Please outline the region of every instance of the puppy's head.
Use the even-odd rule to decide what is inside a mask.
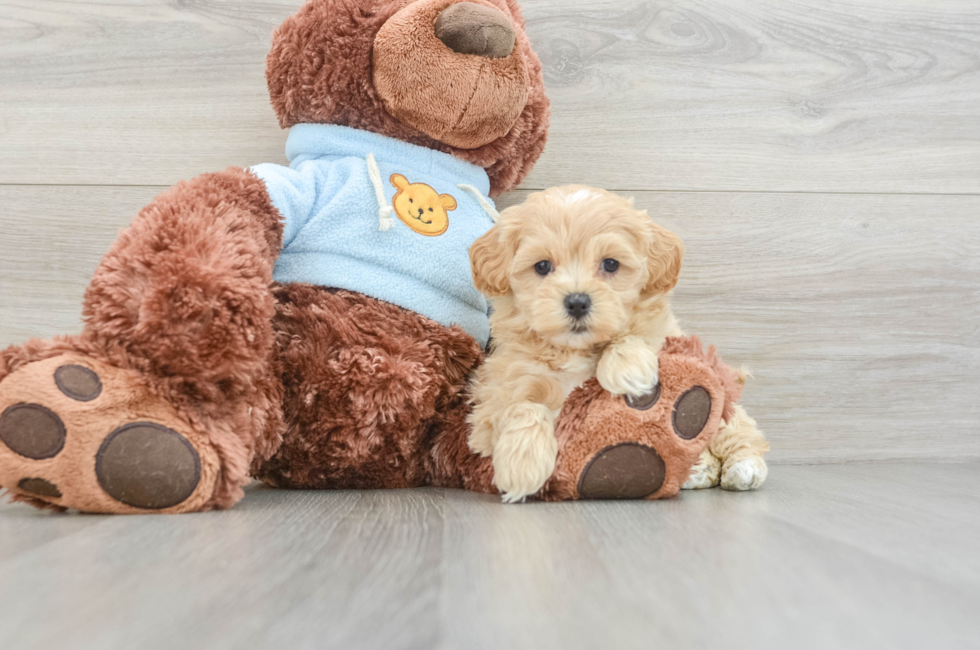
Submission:
[[[495,326],[512,331],[530,330],[557,347],[584,348],[607,341],[625,330],[638,305],[665,296],[677,283],[684,249],[679,237],[654,223],[644,211],[633,209],[632,202],[603,190],[579,186],[553,188],[531,195],[526,202],[503,211],[499,223],[474,243],[469,252],[476,287],[495,302]]]

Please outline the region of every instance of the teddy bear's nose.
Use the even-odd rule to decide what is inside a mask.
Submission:
[[[478,55],[490,58],[503,58],[509,56],[514,48],[516,35],[510,20],[500,10],[471,2],[460,2],[450,6],[441,12],[435,23],[435,34],[444,44],[457,53]]]

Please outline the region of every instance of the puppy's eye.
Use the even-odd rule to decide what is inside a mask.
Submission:
[[[620,263],[614,259],[608,258],[603,260],[602,264],[602,268],[605,272],[610,273],[614,273],[618,270]]]
[[[409,198],[409,202],[412,203],[413,203],[413,199]]]
[[[433,208],[429,207],[431,208],[428,208],[429,213],[430,212],[433,212],[434,211]]]
[[[541,276],[545,276],[549,274],[553,269],[552,262],[544,260],[535,264],[534,268],[537,274]]]

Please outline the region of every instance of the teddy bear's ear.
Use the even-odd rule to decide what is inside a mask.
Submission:
[[[504,295],[510,290],[509,284],[508,269],[512,256],[510,250],[502,239],[501,227],[497,224],[475,241],[469,250],[473,278],[475,287],[486,296],[490,297]]]
[[[447,194],[443,194],[439,196],[442,207],[446,210],[449,211],[455,210],[457,207],[457,203],[455,199],[451,195]]]
[[[406,177],[400,174],[395,173],[390,176],[390,181],[393,186],[400,191],[406,190],[410,184]]]

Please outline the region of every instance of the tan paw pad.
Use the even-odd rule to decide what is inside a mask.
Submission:
[[[103,513],[184,512],[200,509],[210,498],[220,466],[219,456],[204,433],[195,429],[167,402],[143,384],[139,373],[119,369],[77,353],[32,362],[14,371],[0,382],[0,486],[20,495],[41,500],[60,507]]]

